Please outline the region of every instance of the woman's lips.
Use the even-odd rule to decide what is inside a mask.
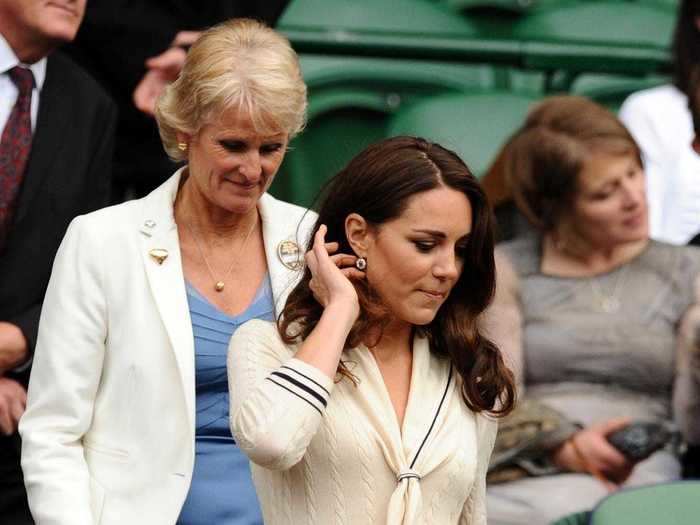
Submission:
[[[446,292],[444,292],[433,290],[419,290],[423,293],[432,299],[443,299],[447,296]]]
[[[640,212],[624,220],[623,224],[628,227],[636,227],[641,226],[642,222],[646,220],[646,213]]]

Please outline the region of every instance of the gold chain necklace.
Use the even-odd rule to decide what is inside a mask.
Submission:
[[[222,292],[225,287],[225,282],[236,263],[236,257],[232,258],[232,262],[225,273],[222,279],[217,280],[210,264],[205,255],[199,240],[189,222],[183,219],[183,221],[191,234],[201,257],[204,262],[209,273],[212,279],[215,283],[214,288],[215,292]],[[258,222],[257,217],[252,227],[248,232],[239,251],[238,256],[242,254],[246,246],[249,239],[256,227]]]

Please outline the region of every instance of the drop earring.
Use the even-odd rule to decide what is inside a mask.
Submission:
[[[187,150],[188,146],[188,144],[184,142],[179,142],[177,146],[179,150],[183,151],[183,152]]]
[[[367,262],[365,258],[363,257],[358,257],[355,262],[355,266],[358,270],[363,271],[365,270],[367,266]]]

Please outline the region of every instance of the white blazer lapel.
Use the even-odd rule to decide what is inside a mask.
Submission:
[[[177,228],[173,214],[173,205],[179,184],[181,169],[174,176],[144,199],[143,213],[139,227],[141,234],[143,263],[153,296],[173,349],[180,373],[187,410],[190,421],[190,428],[194,429],[195,421],[195,388],[194,341],[189,313]]]
[[[264,194],[259,201],[258,208],[261,217],[264,245],[275,305],[275,311],[276,317],[282,311],[288,295],[301,277],[304,269],[303,257],[311,228],[316,218],[315,212],[300,213],[301,208],[277,200],[268,194]]]

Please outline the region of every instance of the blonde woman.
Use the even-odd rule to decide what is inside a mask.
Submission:
[[[205,32],[192,47],[181,75],[159,101],[156,113],[164,145],[171,158],[188,163],[149,196],[74,219],[58,253],[44,305],[26,413],[20,428],[23,440],[23,467],[32,512],[37,523],[168,524],[257,524],[262,522],[246,458],[239,452],[229,431],[226,351],[231,335],[241,323],[251,318],[274,319],[298,276],[298,247],[306,244],[305,210],[277,200],[266,193],[284,157],[288,141],[304,126],[306,92],[296,55],[285,38],[255,21],[239,20],[221,24]]]

